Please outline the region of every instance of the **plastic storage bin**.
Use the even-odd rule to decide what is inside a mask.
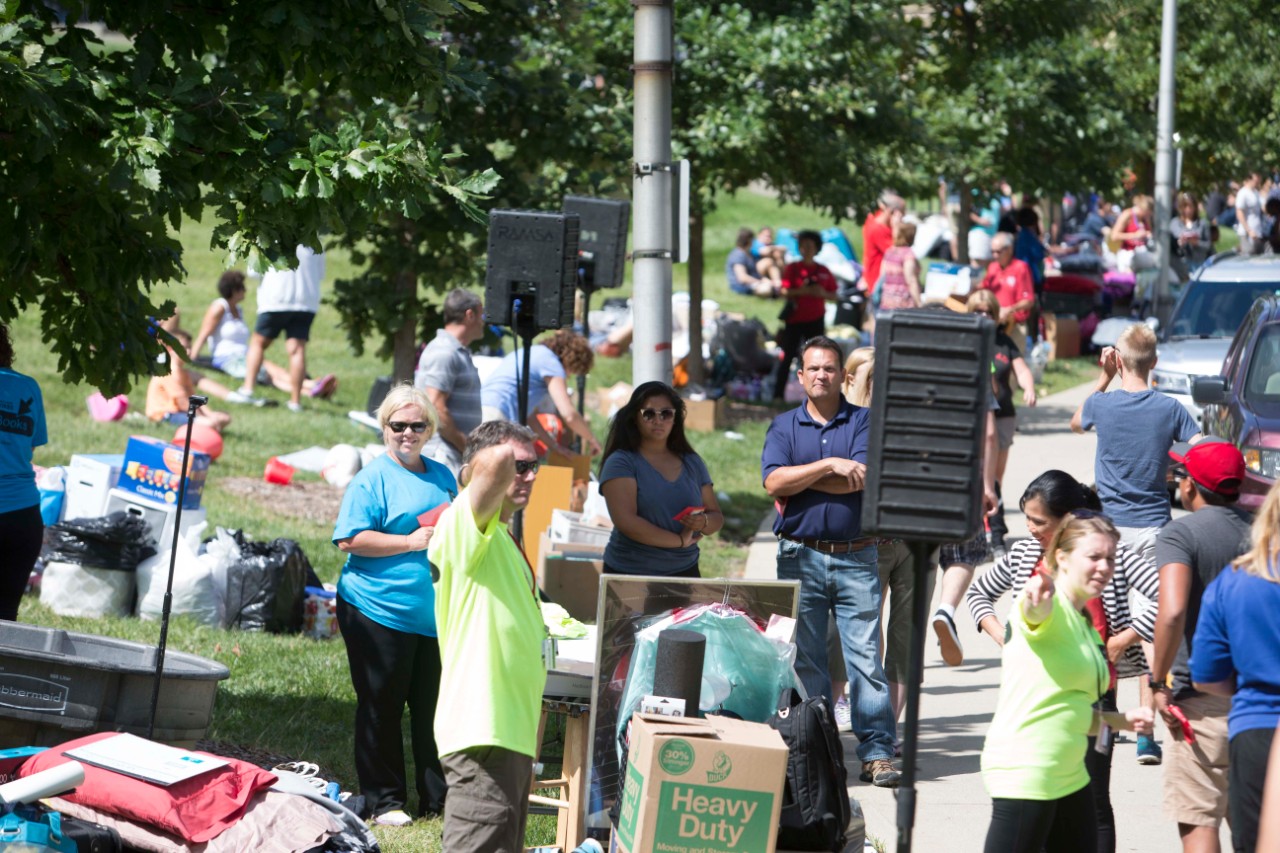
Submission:
[[[21,745],[52,746],[95,731],[123,731],[146,737],[157,651],[156,647],[130,641],[16,623],[0,622],[0,748]],[[210,724],[218,682],[229,677],[229,670],[218,662],[168,649],[159,695],[154,740],[190,747],[204,736]]]

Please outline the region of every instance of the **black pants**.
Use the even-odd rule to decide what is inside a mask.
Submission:
[[[774,394],[775,401],[783,399],[786,385],[792,374],[790,366],[798,354],[804,341],[811,337],[824,334],[825,328],[823,318],[797,323],[785,323],[778,333],[775,341],[782,351],[781,357],[775,373]]]
[[[1090,789],[1094,800],[1097,822],[1097,853],[1116,853],[1116,834],[1114,814],[1109,793],[1112,759],[1112,753],[1109,749],[1105,755],[1097,752],[1095,748],[1097,738],[1089,736],[1085,762],[1090,779]],[[1113,712],[1117,711],[1115,690],[1109,690],[1101,699],[1096,707],[1105,712]],[[1110,736],[1114,744],[1114,731]]]
[[[1240,732],[1229,741],[1228,814],[1231,828],[1234,853],[1253,853],[1257,844],[1262,797],[1270,751],[1275,729],[1268,727]]]
[[[337,600],[337,619],[346,648],[353,685],[357,698],[354,739],[356,768],[361,790],[372,815],[407,807],[407,789],[401,723],[407,703],[420,816],[444,811],[446,788],[433,730],[441,673],[439,646],[437,638],[393,630],[373,621],[340,596]]]
[[[29,507],[0,514],[0,553],[4,554],[3,567],[0,571],[0,619],[16,621],[21,599],[41,550],[44,530],[40,508],[38,504]]]
[[[984,848],[984,853],[1061,853],[1097,853],[1097,827],[1093,795],[1087,785],[1079,791],[1057,800],[1043,801],[995,798],[993,802],[992,818]]]

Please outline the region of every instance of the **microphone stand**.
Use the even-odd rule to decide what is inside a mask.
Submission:
[[[187,485],[191,435],[198,409],[207,403],[207,397],[192,394],[189,399],[187,428],[183,447],[178,500],[176,505],[170,558],[161,616],[161,629],[157,648],[156,667],[148,721],[147,738],[154,739],[155,723],[164,664],[172,602],[172,592],[176,563],[176,557],[181,528],[181,519]]]

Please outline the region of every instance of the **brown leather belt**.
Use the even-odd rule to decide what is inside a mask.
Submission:
[[[796,538],[783,536],[782,538],[799,543],[809,548],[828,554],[848,554],[879,543],[879,537],[865,537],[853,540],[840,541],[809,538]]]

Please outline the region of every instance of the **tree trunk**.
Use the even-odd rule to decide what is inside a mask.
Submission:
[[[703,246],[704,220],[698,193],[691,193],[689,231],[689,260],[687,266],[689,299],[688,322],[689,357],[687,362],[690,384],[702,384],[705,380],[705,362],[703,358],[702,318],[703,278],[704,267]]]
[[[417,297],[417,274],[411,270],[404,270],[397,274],[394,286],[397,304],[401,305],[402,321],[393,338],[393,383],[412,381],[414,375],[419,307]]]

